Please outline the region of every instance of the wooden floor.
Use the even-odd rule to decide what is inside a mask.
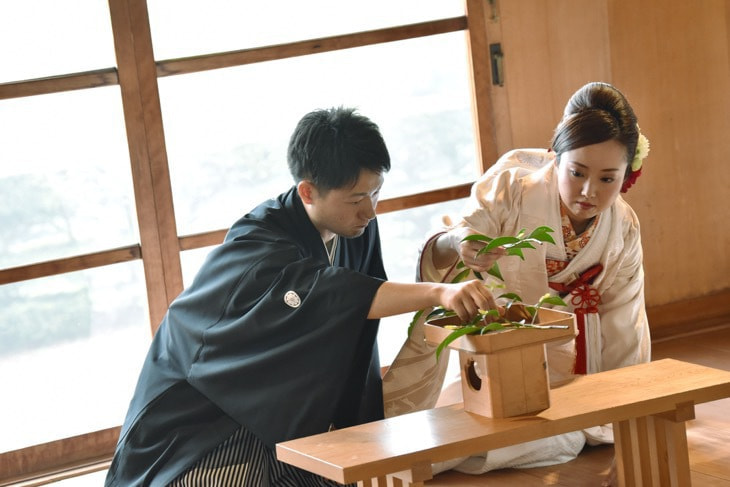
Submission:
[[[444,487],[449,486],[472,487],[479,486],[500,487],[567,486],[600,486],[603,478],[608,472],[613,458],[613,445],[605,445],[596,447],[586,447],[576,460],[561,465],[528,469],[510,469],[494,471],[477,476],[473,476],[451,471],[439,474],[425,484],[429,487]],[[697,405],[695,409],[696,419],[687,422],[687,431],[693,487],[730,487],[730,398]],[[678,337],[653,344],[652,359],[672,358],[730,371],[730,324],[723,327],[699,334]]]

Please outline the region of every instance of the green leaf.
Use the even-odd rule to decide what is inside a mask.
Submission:
[[[476,278],[483,281],[484,280],[480,272],[477,271],[473,271]]]
[[[519,238],[510,236],[506,236],[502,237],[498,237],[493,239],[484,247],[478,252],[478,255],[489,251],[495,248],[509,244],[513,244],[519,242],[520,240]]]
[[[466,327],[471,326],[481,326],[482,317],[479,313],[473,317],[467,322],[462,324]]]
[[[531,233],[528,238],[533,238],[541,241],[555,244],[555,241],[549,233],[553,233],[555,231],[551,228],[546,226],[541,226],[534,229]]]
[[[537,240],[534,239],[524,239],[512,244],[505,245],[506,250],[507,249],[516,248],[526,248],[535,249],[535,247],[529,242],[535,241]],[[540,243],[542,242],[536,241]]]
[[[456,314],[452,311],[446,310],[446,309],[442,307],[438,307],[434,309],[426,316],[426,321],[430,320],[436,317],[444,317]]]
[[[471,273],[471,269],[466,268],[462,271],[453,278],[451,282],[453,283],[457,283],[462,281],[463,280]]]
[[[497,297],[497,299],[503,298],[511,300],[511,302],[521,302],[522,300],[520,296],[515,293],[514,293],[508,292],[510,293],[504,293]]]
[[[504,280],[501,273],[498,265],[496,261],[493,266],[487,271],[488,274],[493,276],[497,278],[502,281]]]
[[[425,310],[423,309],[418,311],[414,314],[414,315],[408,327],[407,336],[410,337],[412,331],[419,318],[421,317]]]
[[[505,329],[505,325],[501,323],[497,322],[494,322],[487,325],[480,327],[481,328],[479,333],[482,335],[491,331],[497,331]]]
[[[455,330],[448,335],[438,346],[436,350],[436,355],[437,361],[444,348],[448,346],[453,341],[462,336],[473,333],[477,331],[482,327],[478,326],[465,326],[465,327]]]
[[[563,299],[562,299],[558,296],[550,296],[548,297],[544,297],[539,301],[538,306],[541,305],[545,303],[553,305],[566,306],[568,306],[567,305]]]
[[[488,242],[492,240],[492,238],[485,235],[479,234],[473,234],[466,237],[465,237],[461,240],[462,242],[467,241],[483,241]]]
[[[484,311],[480,311],[480,315],[482,319],[483,318],[487,316],[490,316],[499,317],[499,311],[495,309],[489,309],[491,310]]]

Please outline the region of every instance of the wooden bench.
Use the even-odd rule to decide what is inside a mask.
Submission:
[[[430,464],[602,424],[614,423],[616,461],[620,486],[691,486],[685,421],[694,419],[694,404],[730,397],[730,372],[670,359],[657,361],[581,377],[550,392],[550,407],[536,414],[494,419],[464,411],[460,404],[413,413],[276,444],[277,457],[282,461],[344,484],[357,482],[361,486],[421,486],[432,477]]]

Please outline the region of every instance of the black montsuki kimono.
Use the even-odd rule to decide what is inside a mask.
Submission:
[[[326,431],[332,425],[339,428],[383,418],[382,394],[376,338],[378,321],[366,319],[375,293],[385,279],[377,223],[374,219],[361,237],[340,240],[332,267],[320,236],[308,217],[294,187],[277,198],[265,202],[234,224],[221,245],[210,253],[191,286],[172,303],[153,340],[137,384],[106,481],[107,486],[165,485],[243,426],[270,447],[278,442]]]

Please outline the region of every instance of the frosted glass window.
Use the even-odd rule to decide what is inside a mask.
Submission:
[[[116,65],[108,2],[96,0],[23,0],[19,1],[3,1],[0,7],[0,47],[0,83],[108,68]]]
[[[380,126],[391,154],[393,168],[387,175],[381,198],[388,198],[473,181],[477,171],[464,33],[459,32],[362,48],[159,79],[159,84],[178,230],[181,235],[228,227],[253,206],[288,189],[293,183],[286,164],[286,148],[290,135],[301,116],[314,109],[343,105],[357,108]]]
[[[0,452],[7,451],[116,426],[122,423],[146,352],[151,339],[142,264],[136,261],[0,286],[0,390],[5,391],[0,408]]]
[[[139,243],[131,173],[120,96],[118,87],[109,87],[0,101],[0,159],[2,166],[0,178],[0,269]]]
[[[294,0],[267,2],[245,2],[238,0],[208,0],[204,2],[193,0],[147,0],[155,55],[158,60],[243,49],[376,29],[464,15],[464,2],[460,0],[372,0],[365,2],[346,0],[313,0],[305,2]]]

